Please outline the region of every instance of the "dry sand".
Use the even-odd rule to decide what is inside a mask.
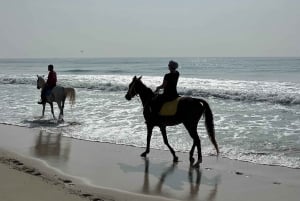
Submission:
[[[189,166],[187,153],[177,153],[181,161],[173,165],[171,155],[168,151],[152,150],[146,161],[138,156],[144,149],[134,147],[93,142],[65,138],[58,134],[50,134],[39,130],[6,125],[0,125],[0,197],[1,201],[37,200],[41,201],[52,200],[147,200],[185,200],[218,201],[253,200],[268,201],[281,200],[298,201],[300,197],[300,170],[280,167],[260,165],[213,157],[204,157],[203,163],[200,169],[191,169]]]
[[[21,171],[14,169],[14,166],[10,165],[7,160],[5,161],[1,160],[6,164],[0,163],[0,176],[1,180],[0,195],[0,201],[15,201],[19,200],[30,201],[51,201],[55,200],[74,201],[80,201],[87,200],[66,190],[62,184],[55,184],[41,177],[40,178],[34,175]],[[36,171],[34,174],[38,174]]]

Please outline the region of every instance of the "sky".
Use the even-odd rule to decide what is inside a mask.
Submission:
[[[0,58],[21,58],[86,57],[255,57],[300,56],[300,0],[162,0],[30,0],[0,0]]]

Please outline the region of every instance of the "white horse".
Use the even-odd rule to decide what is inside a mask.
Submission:
[[[63,122],[63,111],[66,98],[69,97],[69,100],[72,107],[75,103],[76,95],[75,89],[73,88],[66,88],[59,86],[57,86],[52,89],[51,94],[46,97],[46,102],[48,102],[50,104],[51,108],[51,112],[53,116],[54,119],[56,119],[53,108],[53,102],[56,102],[60,110],[59,116],[59,120],[62,120]],[[37,89],[43,89],[44,88],[46,83],[44,78],[41,76],[37,75]],[[46,103],[43,103],[43,106],[42,117],[44,117],[45,107]]]

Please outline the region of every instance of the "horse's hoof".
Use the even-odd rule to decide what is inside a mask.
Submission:
[[[197,169],[200,168],[200,163],[203,161],[201,160],[202,161],[199,160],[192,166]]]
[[[64,123],[64,120],[63,119],[59,119],[58,118],[57,123]]]
[[[176,157],[178,156],[174,157],[173,162],[176,163],[179,161],[178,157]]]
[[[195,161],[195,160],[192,156],[190,159],[190,164],[193,165]]]
[[[200,167],[200,163],[197,162],[195,165],[192,166],[196,169],[199,169]]]
[[[145,152],[140,155],[142,157],[146,157],[147,153],[148,152]]]

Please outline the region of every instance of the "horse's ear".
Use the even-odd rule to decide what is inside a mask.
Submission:
[[[39,77],[39,75],[35,75],[37,76],[38,79]]]
[[[138,77],[140,78],[136,78],[139,80],[141,80],[142,76]]]

